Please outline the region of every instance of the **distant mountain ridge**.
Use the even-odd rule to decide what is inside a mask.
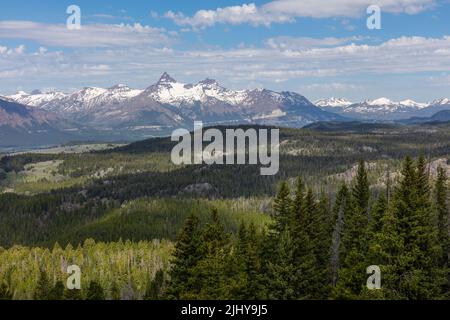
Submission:
[[[79,131],[79,127],[73,125],[56,114],[14,102],[10,100],[0,99],[0,147],[17,146],[25,146],[54,144],[63,142],[76,138]]]
[[[69,94],[58,92],[43,93],[39,91],[28,94],[21,92],[15,95],[8,96],[7,99],[43,110],[52,112],[70,121],[79,122],[101,130],[111,130],[118,129],[128,131],[153,133],[166,128],[185,126],[192,126],[194,120],[201,120],[207,124],[263,124],[300,127],[316,121],[335,121],[346,120],[342,116],[325,111],[317,107],[302,95],[291,92],[277,92],[265,89],[243,90],[230,90],[220,85],[216,80],[206,79],[195,84],[185,84],[177,81],[165,72],[156,83],[142,90],[132,89],[125,85],[117,85],[108,89],[89,87]]]
[[[429,117],[439,111],[446,110],[450,110],[450,100],[446,98],[437,100],[427,103],[420,103],[410,99],[403,100],[398,102],[393,101],[387,98],[381,98],[373,100],[367,100],[357,103],[351,103],[347,100],[343,98],[338,99],[334,98],[317,100],[316,104],[325,111],[332,112],[358,120],[371,121],[395,121],[407,119],[413,117]]]
[[[429,117],[414,117],[401,121],[402,123],[406,124],[410,124],[431,123],[437,123],[450,122],[450,110],[442,110]]]

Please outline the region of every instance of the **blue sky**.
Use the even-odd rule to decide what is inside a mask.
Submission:
[[[160,1],[101,1],[30,0],[3,3],[0,12],[0,94],[10,94],[19,90],[30,91],[34,89],[71,91],[86,86],[108,87],[120,82],[138,88],[146,87],[155,82],[165,70],[182,82],[196,82],[208,77],[217,79],[223,85],[234,89],[264,87],[276,90],[290,90],[298,92],[313,100],[331,96],[346,97],[354,101],[385,96],[395,100],[410,98],[423,102],[450,95],[450,0],[303,0],[235,1],[172,0]],[[372,3],[381,7],[381,30],[369,30],[366,25],[367,16],[366,9]],[[67,7],[74,4],[81,8],[81,30],[66,30]]]

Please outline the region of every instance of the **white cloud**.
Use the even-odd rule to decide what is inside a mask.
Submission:
[[[292,22],[299,17],[322,18],[345,17],[359,17],[366,13],[367,7],[371,5],[379,5],[384,12],[393,13],[416,14],[435,7],[435,0],[328,0],[275,0],[260,6],[253,3],[214,9],[216,10],[199,10],[192,16],[187,16],[179,12],[175,13],[171,11],[166,12],[165,17],[170,19],[180,26],[189,26],[193,28],[203,28],[212,26],[218,24],[230,24],[234,25],[246,23],[257,26],[260,25],[268,26],[274,23],[285,23]]]
[[[375,82],[382,77],[385,86],[390,76],[404,76],[406,83],[390,83],[392,88],[398,85],[407,86],[410,79],[422,79],[420,87],[414,90],[425,90],[428,78],[433,74],[450,71],[450,35],[441,38],[403,37],[393,39],[374,45],[351,43],[351,39],[327,38],[323,39],[291,38],[292,46],[284,45],[282,40],[274,38],[270,45],[258,48],[214,49],[183,51],[172,48],[118,47],[101,49],[87,48],[63,53],[51,50],[38,54],[26,52],[22,54],[13,53],[9,54],[10,48],[0,47],[0,85],[3,89],[20,86],[32,89],[58,86],[62,89],[89,86],[109,86],[118,83],[126,83],[136,87],[145,87],[153,83],[163,71],[167,71],[182,81],[194,81],[208,77],[215,78],[226,86],[234,88],[263,87],[287,90],[304,90],[312,93],[342,91],[355,92],[359,89],[348,84],[358,83],[355,79],[363,79]]]
[[[316,83],[305,85],[300,87],[300,91],[317,92],[347,92],[351,91],[360,90],[364,87],[362,86],[357,84],[347,83],[336,82],[333,82],[329,83]]]
[[[316,47],[331,47],[361,41],[368,38],[358,36],[339,38],[332,37],[322,38],[300,37],[281,36],[279,37],[271,38],[266,41],[266,44],[269,48],[283,50],[299,50]]]
[[[32,40],[44,45],[77,48],[90,47],[94,48],[111,47],[146,46],[155,46],[166,45],[173,42],[174,37],[173,33],[169,35],[165,30],[142,25],[137,23],[132,25],[124,24],[117,25],[107,24],[90,24],[82,25],[81,30],[68,30],[65,25],[49,24],[39,23],[28,21],[0,21],[0,38],[7,39],[15,39]]]
[[[25,53],[25,49],[26,49],[25,45],[19,45],[18,47],[14,49],[14,52],[18,54],[23,54]]]

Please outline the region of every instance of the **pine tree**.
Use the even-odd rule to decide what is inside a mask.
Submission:
[[[352,191],[351,209],[346,211],[344,217],[344,224],[342,232],[342,240],[340,250],[340,264],[338,274],[338,279],[334,293],[335,297],[350,299],[358,298],[365,284],[367,263],[368,239],[368,213],[367,213],[370,194],[369,193],[369,185],[367,179],[367,173],[365,167],[364,162],[360,161],[358,171]]]
[[[294,246],[294,253],[293,264],[296,268],[295,279],[295,292],[297,292],[296,299],[311,299],[316,298],[320,289],[320,274],[316,257],[317,252],[316,247],[318,243],[318,222],[317,208],[313,192],[310,188],[301,202],[301,207],[300,212],[296,214],[296,221],[291,228]],[[300,198],[303,193],[301,188],[297,188],[296,198]]]
[[[113,300],[121,300],[121,296],[119,288],[117,284],[117,282],[113,282],[113,283],[110,290],[110,299]]]
[[[13,295],[8,286],[6,282],[4,281],[2,282],[0,282],[0,300],[11,300],[13,299]]]
[[[179,235],[175,247],[175,251],[173,255],[172,266],[170,273],[170,285],[168,291],[168,296],[179,300],[184,295],[194,290],[192,280],[192,275],[193,269],[197,264],[201,258],[201,255],[199,250],[201,242],[199,231],[199,221],[197,217],[191,214],[186,221],[183,229]]]
[[[267,286],[267,298],[272,300],[288,300],[297,299],[299,292],[297,291],[299,286],[298,268],[295,264],[296,254],[297,248],[294,240],[289,230],[287,229],[277,234],[276,237],[271,237],[270,253],[270,258],[264,258],[265,264],[265,268],[264,272],[265,277],[264,281]]]
[[[331,286],[330,271],[330,265],[333,228],[332,217],[329,208],[329,200],[325,194],[323,193],[317,206],[316,207],[316,212],[317,210],[315,221],[316,239],[314,239],[314,251],[316,263],[316,272],[318,281],[314,296],[315,299],[327,299],[330,295]]]
[[[341,257],[340,257],[342,249],[341,246],[342,238],[342,234],[344,226],[344,217],[348,215],[352,208],[351,198],[348,187],[344,183],[338,191],[333,209],[333,217],[332,221],[333,225],[333,229],[331,251],[330,271],[331,283],[333,287],[335,287],[339,278],[338,271],[340,267],[341,263]]]
[[[242,222],[239,228],[237,241],[235,249],[230,257],[230,262],[227,264],[226,269],[227,279],[231,279],[232,283],[229,292],[230,297],[234,299],[245,300],[263,299],[266,293],[264,287],[261,283],[261,261],[260,259],[261,239],[253,223],[248,227]]]
[[[302,180],[299,176],[296,181],[295,194],[294,198],[292,202],[292,208],[294,217],[298,222],[301,218],[301,212],[303,208],[303,203],[305,195],[304,194],[304,185]]]
[[[449,227],[450,219],[450,213],[447,201],[448,193],[447,182],[447,178],[445,170],[441,167],[439,167],[435,187],[435,205],[437,213],[438,221],[438,240],[442,247],[442,256],[440,264],[443,269],[445,270],[448,275],[450,272],[450,231]],[[448,294],[450,294],[450,276],[448,276],[448,280],[443,290]]]
[[[202,258],[194,269],[193,276],[193,281],[196,285],[198,291],[190,292],[189,298],[208,299],[224,299],[227,293],[228,287],[224,276],[225,272],[225,264],[230,253],[230,239],[218,215],[218,211],[214,209],[211,216],[211,220],[202,231],[200,237],[201,241],[200,250]]]
[[[163,299],[165,291],[165,278],[164,271],[160,269],[156,273],[154,279],[151,279],[148,283],[144,297],[144,300],[159,300]]]
[[[66,288],[64,291],[63,299],[66,300],[83,300],[82,293],[81,295],[81,290],[77,289],[70,289]]]
[[[86,300],[92,300],[96,301],[105,300],[105,296],[104,291],[102,287],[99,283],[95,281],[91,281],[89,284],[86,296]]]
[[[290,190],[288,185],[286,181],[283,181],[280,185],[277,196],[274,201],[274,207],[275,215],[274,219],[275,221],[274,232],[282,233],[289,225],[292,220],[292,200],[290,196]]]
[[[371,210],[370,214],[369,223],[369,237],[373,237],[376,234],[382,231],[383,224],[382,220],[388,209],[388,204],[386,196],[387,195],[383,193],[381,194],[380,194],[375,204]]]
[[[438,244],[437,229],[433,215],[433,210],[430,204],[428,178],[425,161],[423,157],[418,160],[416,168],[411,158],[407,157],[403,164],[401,180],[395,190],[391,207],[383,218],[383,228],[376,238],[376,244],[371,244],[371,251],[377,253],[383,276],[383,295],[389,298],[402,299],[430,299],[438,297],[445,279],[444,270],[438,266],[440,248]]]
[[[352,190],[352,194],[355,207],[355,209],[359,211],[362,215],[367,215],[368,211],[369,201],[370,195],[368,177],[364,161],[360,159],[357,174],[355,180],[356,180]]]
[[[51,299],[50,294],[52,287],[49,280],[46,272],[42,269],[40,272],[38,280],[36,289],[34,295],[34,300],[47,300]]]
[[[62,281],[57,281],[51,290],[49,296],[49,300],[62,300],[64,296],[64,291],[65,287]]]
[[[262,262],[263,260],[262,271],[263,277],[262,282],[266,284],[267,299],[296,299],[298,278],[294,264],[297,239],[294,239],[292,222],[295,221],[293,206],[289,187],[285,180],[280,185],[277,195],[274,201],[274,213],[273,217],[274,223],[269,225],[269,229],[262,246]]]

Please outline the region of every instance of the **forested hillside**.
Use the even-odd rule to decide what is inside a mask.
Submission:
[[[28,153],[2,157],[0,161],[0,253],[0,297],[8,299],[260,299],[436,299],[449,298],[449,217],[447,177],[450,173],[450,129],[448,125],[412,127],[396,126],[355,128],[346,123],[345,128],[326,130],[322,128],[281,130],[280,172],[275,176],[260,176],[259,167],[250,165],[213,165],[175,166],[170,161],[171,141],[165,138],[147,140],[110,150],[90,151],[86,153]],[[82,270],[82,291],[76,293],[64,289],[66,274],[64,270],[69,264],[78,264]],[[382,276],[382,290],[368,290],[366,267],[379,265]]]

